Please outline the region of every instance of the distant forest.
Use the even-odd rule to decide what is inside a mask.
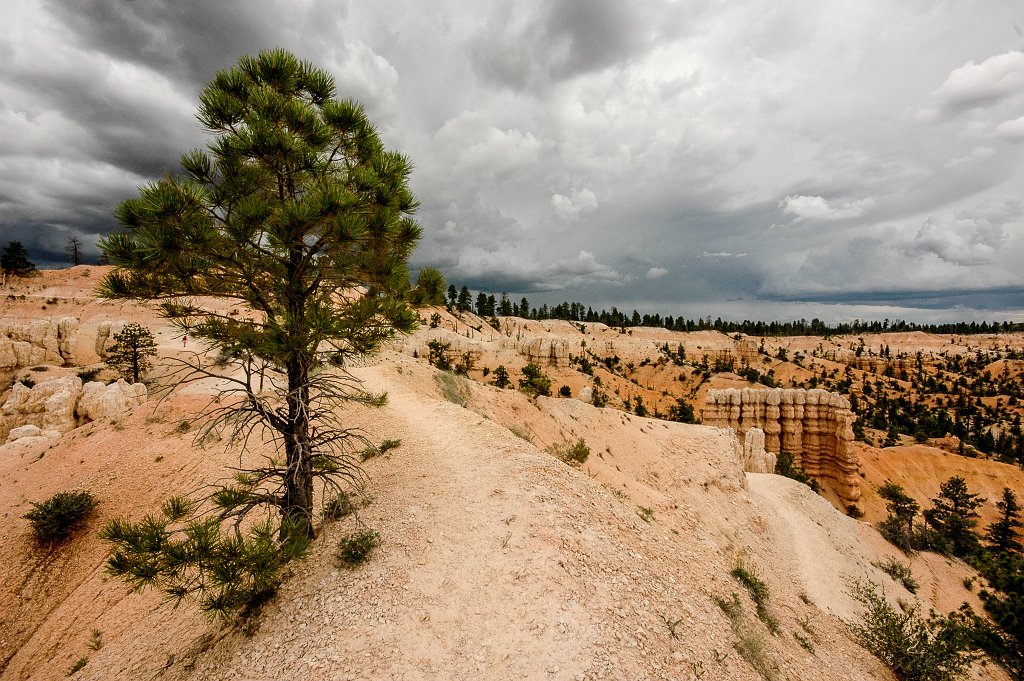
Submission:
[[[708,318],[689,319],[657,314],[641,314],[636,309],[629,314],[614,307],[609,311],[603,309],[598,312],[578,302],[563,302],[550,308],[546,305],[531,308],[526,296],[516,304],[503,292],[499,297],[479,291],[474,299],[467,285],[458,290],[452,284],[448,289],[447,305],[450,310],[471,311],[482,317],[513,316],[536,320],[556,319],[574,322],[600,322],[612,327],[659,327],[676,331],[716,330],[725,333],[741,333],[753,336],[823,336],[920,331],[930,333],[967,335],[1016,332],[1024,331],[1024,323],[1005,322],[962,322],[939,324],[920,324],[903,320],[863,321],[830,325],[819,319],[779,322],[750,321],[736,322]]]

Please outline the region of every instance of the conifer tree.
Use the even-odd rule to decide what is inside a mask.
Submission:
[[[989,526],[986,537],[989,543],[993,548],[1003,552],[1013,551],[1018,552],[1023,551],[1018,529],[1024,525],[1020,519],[1021,507],[1014,493],[1009,487],[1005,487],[1000,500],[995,504],[1000,513],[1000,518]]]
[[[220,351],[219,358],[238,370],[224,373],[238,399],[222,401],[214,422],[244,434],[262,430],[285,454],[240,477],[229,493],[214,497],[224,517],[235,517],[268,505],[280,512],[282,539],[293,533],[313,537],[314,480],[335,489],[341,481],[357,477],[355,443],[338,419],[338,404],[347,400],[380,405],[381,399],[361,391],[357,380],[344,370],[349,359],[376,350],[384,342],[415,327],[416,318],[405,302],[408,286],[407,260],[421,232],[412,215],[418,206],[407,184],[412,164],[399,153],[386,150],[360,104],[336,98],[331,75],[277,48],[240,59],[235,67],[219,72],[201,94],[197,119],[214,138],[206,148],[182,156],[184,175],[167,177],[141,187],[139,196],[120,203],[115,214],[124,230],[108,235],[100,244],[116,267],[103,283],[102,293],[109,298],[162,299],[162,312],[183,332]],[[228,299],[248,308],[249,314],[229,315],[201,302],[209,297]],[[217,366],[197,354],[193,375],[219,375]]]
[[[925,519],[935,534],[934,541],[935,547],[956,556],[965,557],[978,547],[978,539],[973,530],[977,523],[978,514],[976,510],[985,500],[978,494],[969,493],[965,479],[959,476],[954,476],[940,484],[940,494],[932,500],[933,508],[924,511]]]
[[[32,273],[35,269],[35,265],[29,260],[27,251],[21,241],[12,241],[7,243],[0,255],[0,268],[6,273],[21,276],[25,276]]]
[[[106,350],[106,364],[119,372],[123,379],[137,384],[141,379],[152,367],[151,358],[156,356],[156,344],[152,333],[144,327],[136,323],[129,323],[119,332],[113,336],[114,343]]]

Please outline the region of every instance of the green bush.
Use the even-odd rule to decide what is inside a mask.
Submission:
[[[886,664],[900,681],[952,681],[964,676],[977,655],[972,651],[971,632],[954,617],[933,616],[925,620],[919,613],[918,607],[902,604],[899,610],[893,607],[873,584],[859,582],[854,586],[853,595],[864,607],[861,619],[850,624],[851,629],[862,645]]]
[[[342,491],[325,501],[323,508],[323,516],[325,520],[337,520],[348,516],[355,512],[357,507],[352,498],[352,494]]]
[[[914,578],[910,567],[891,557],[887,560],[882,562],[874,562],[873,564],[891,577],[895,581],[900,583],[911,593],[916,593],[919,586],[918,582]]]
[[[573,465],[579,465],[585,462],[590,454],[590,448],[582,437],[572,444],[564,443],[552,446],[550,452],[564,462]]]
[[[55,494],[43,502],[32,502],[33,509],[23,516],[30,521],[36,541],[43,544],[52,544],[65,540],[84,523],[96,506],[96,500],[89,491],[66,491]]]
[[[469,399],[468,391],[462,379],[449,371],[442,371],[434,375],[435,381],[443,396],[446,400],[462,407],[467,407]]]
[[[184,497],[172,497],[162,506],[160,515],[150,515],[135,523],[119,518],[110,521],[100,532],[100,537],[114,546],[105,566],[109,573],[123,578],[136,588],[152,586],[164,592],[172,602],[178,603],[187,598],[194,598],[208,615],[225,619],[235,615],[245,620],[277,593],[287,563],[307,555],[311,539],[304,533],[297,530],[299,523],[290,519],[266,520],[256,524],[246,533],[238,533],[232,524],[224,525],[222,517],[201,513],[196,503]],[[214,496],[221,495],[218,504],[226,503],[228,496],[240,494],[236,488],[221,488]]]
[[[372,530],[364,530],[342,537],[337,547],[336,556],[341,565],[349,568],[353,568],[365,562],[380,543],[379,533]]]
[[[743,561],[738,559],[730,574],[736,578],[747,590],[756,607],[757,615],[765,624],[773,635],[777,635],[779,631],[779,624],[777,620],[768,610],[769,592],[767,584],[756,575],[752,568],[747,567]]]
[[[522,370],[523,378],[518,381],[519,389],[532,397],[541,396],[551,396],[551,379],[543,373],[542,369],[536,363],[528,363]]]
[[[789,452],[780,452],[776,466],[776,474],[790,478],[809,486],[816,493],[820,492],[820,485],[817,480],[811,478],[803,467],[794,464],[795,458],[793,454]]]

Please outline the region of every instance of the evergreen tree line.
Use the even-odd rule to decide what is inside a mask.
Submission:
[[[613,307],[609,310],[596,310],[579,302],[564,302],[551,307],[545,304],[532,308],[527,297],[523,296],[517,304],[504,291],[498,296],[480,291],[474,296],[466,284],[459,289],[453,284],[448,287],[447,308],[456,311],[473,312],[482,317],[512,316],[536,320],[556,319],[577,322],[599,322],[611,327],[623,328],[645,326],[684,332],[708,330],[757,336],[822,336],[893,332],[921,331],[926,333],[973,335],[1024,331],[1024,323],[1006,322],[962,322],[939,324],[920,324],[903,320],[863,321],[830,325],[819,319],[788,321],[751,321],[735,322],[711,317],[692,319],[657,314],[643,314],[634,309],[631,314]]]

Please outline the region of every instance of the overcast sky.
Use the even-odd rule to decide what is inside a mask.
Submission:
[[[267,47],[283,47],[333,73],[341,96],[362,100],[388,146],[411,156],[424,236],[411,265],[438,267],[456,284],[552,304],[565,299],[629,310],[731,318],[1024,319],[1024,5],[1018,0],[751,0],[519,0],[338,2],[334,0],[29,0],[5,4],[0,49],[0,243],[19,238],[37,263],[59,265],[69,235],[78,235],[95,258],[94,240],[114,227],[112,209],[144,182],[176,170],[181,153],[207,142],[194,116],[198,93],[219,69]]]

